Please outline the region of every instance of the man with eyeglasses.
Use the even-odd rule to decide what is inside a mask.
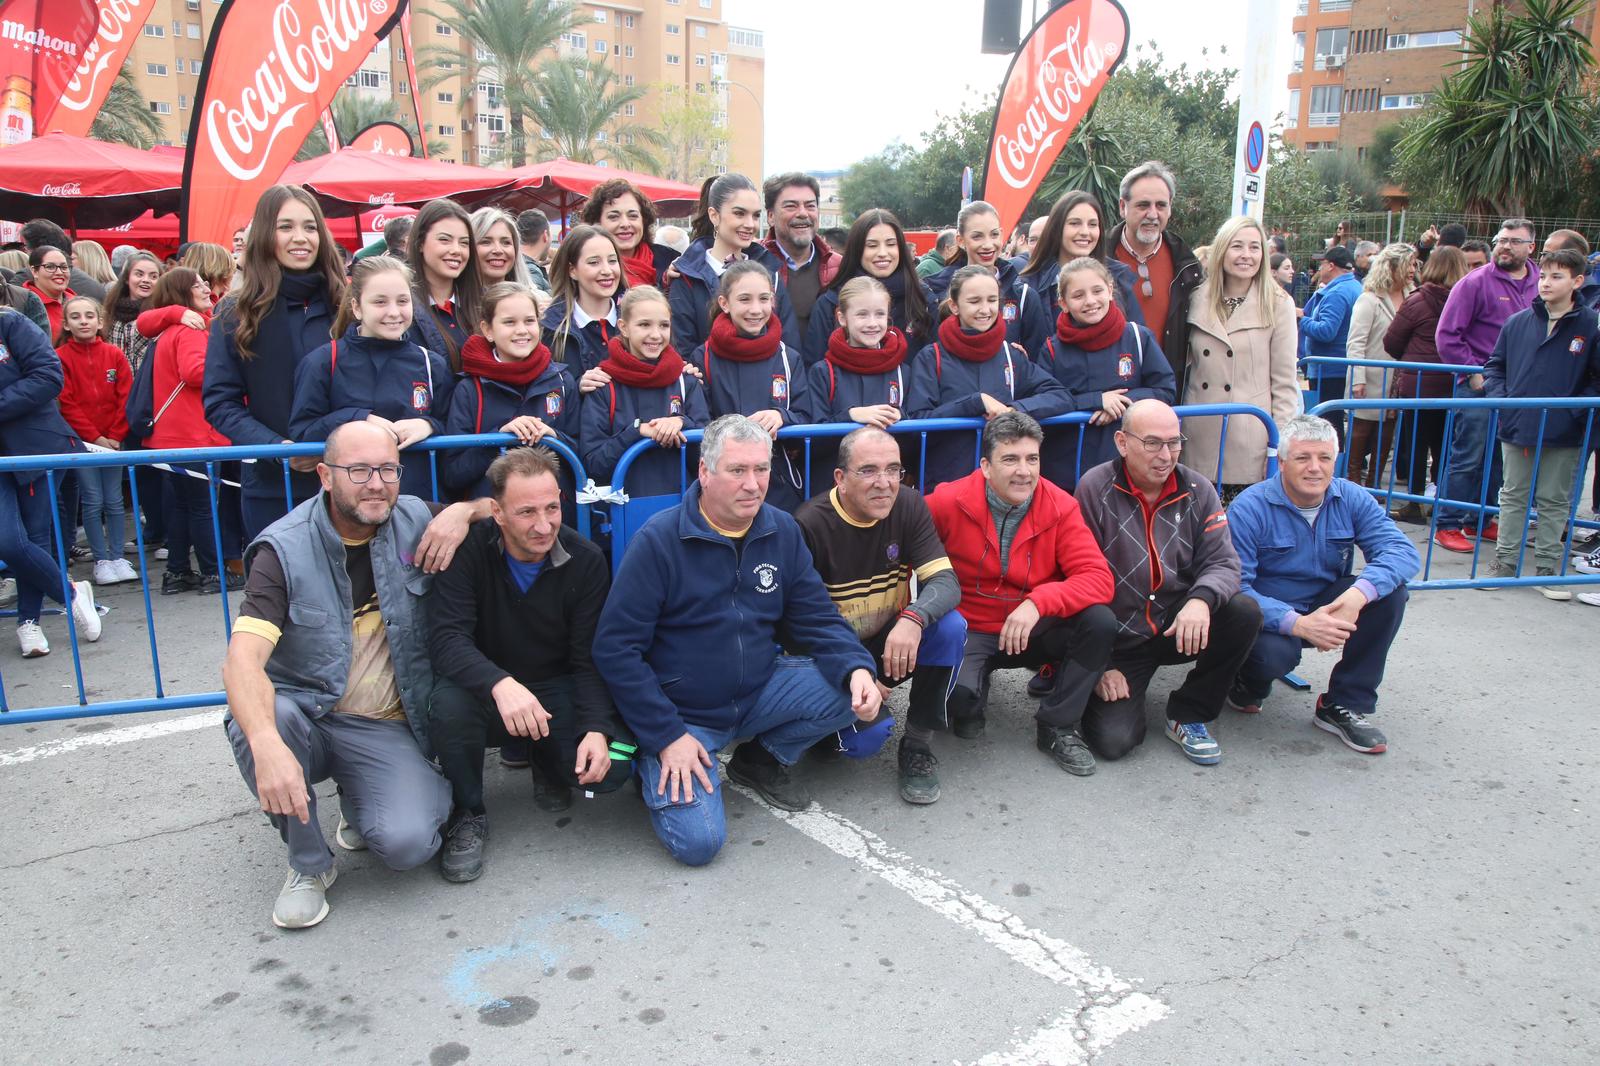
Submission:
[[[318,925],[328,914],[326,891],[336,878],[334,859],[319,824],[314,785],[331,776],[340,788],[340,817],[334,840],[345,850],[370,850],[393,870],[411,869],[436,854],[451,806],[451,788],[428,758],[427,712],[433,682],[422,603],[434,573],[448,566],[472,522],[489,514],[488,500],[441,507],[398,492],[402,467],[394,435],[367,422],[340,425],[327,439],[320,465],[321,492],[266,528],[247,550],[251,570],[222,671],[230,709],[226,729],[241,774],[288,847],[290,870],[272,911],[275,926],[292,929]]]
[[[1123,220],[1108,235],[1112,254],[1136,273],[1138,280],[1134,289],[1145,323],[1155,332],[1162,351],[1169,354],[1177,380],[1177,396],[1183,395],[1185,342],[1190,295],[1202,279],[1202,270],[1194,254],[1181,238],[1168,230],[1175,198],[1175,179],[1169,168],[1157,161],[1146,161],[1128,172],[1120,182],[1118,206]]]
[[[876,675],[882,695],[909,679],[911,684],[905,731],[897,755],[900,798],[911,804],[930,804],[939,800],[938,762],[931,749],[932,733],[947,728],[947,700],[965,640],[966,622],[957,610],[961,588],[933,525],[926,501],[915,488],[904,485],[899,443],[882,429],[862,427],[845,436],[839,446],[832,490],[803,504],[795,515],[830,598],[878,666]],[[867,758],[881,748],[892,719],[884,712],[875,741],[862,742],[873,735],[873,726],[847,727],[838,734],[841,752]],[[910,591],[913,574],[919,587],[914,600]]]
[[[1096,685],[1080,729],[1096,757],[1114,760],[1125,756],[1146,739],[1145,694],[1159,666],[1194,663],[1181,685],[1167,696],[1166,733],[1195,764],[1215,765],[1222,753],[1208,726],[1218,718],[1230,687],[1261,627],[1261,608],[1240,590],[1240,567],[1217,491],[1205,477],[1179,462],[1184,439],[1177,414],[1161,400],[1145,399],[1130,406],[1114,439],[1121,458],[1097,466],[1081,477],[1074,493],[1085,521],[1104,553],[1116,586],[1111,606],[1118,627],[1110,665]]]
[[[1514,217],[1503,222],[1494,242],[1491,262],[1468,273],[1450,291],[1437,325],[1436,344],[1440,362],[1463,365],[1465,372],[1457,376],[1453,395],[1458,398],[1483,398],[1486,394],[1482,369],[1492,353],[1506,320],[1531,306],[1538,293],[1539,271],[1530,258],[1535,250],[1535,229],[1529,220]],[[1501,452],[1489,435],[1491,410],[1461,410],[1455,411],[1440,498],[1474,506],[1470,508],[1439,505],[1433,541],[1441,548],[1458,553],[1472,553],[1474,537],[1492,544],[1499,534],[1494,517],[1475,508],[1480,499],[1490,506],[1496,505],[1502,478]]]
[[[1086,705],[1109,661],[1117,626],[1109,606],[1114,592],[1110,571],[1072,496],[1039,475],[1039,454],[1044,435],[1037,421],[1022,412],[1008,411],[991,418],[983,431],[981,467],[966,478],[939,486],[927,499],[936,529],[947,550],[961,587],[961,605],[970,630],[948,706],[952,730],[959,739],[975,739],[984,733],[991,674],[998,669],[1051,667],[1051,684],[1036,711],[1036,746],[1067,772],[1081,777],[1094,773],[1095,759],[1077,730]]]

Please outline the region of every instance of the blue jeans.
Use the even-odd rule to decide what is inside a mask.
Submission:
[[[811,745],[855,720],[847,690],[826,681],[810,658],[779,655],[773,674],[748,711],[725,730],[691,725],[685,727],[713,758],[720,749],[738,737],[748,737],[768,750],[782,765],[793,766]],[[714,787],[708,794],[696,780],[693,799],[673,803],[668,792],[658,793],[662,772],[659,755],[640,752],[639,763],[643,794],[657,836],[676,860],[695,867],[710,863],[726,840],[726,824],[721,785],[714,765],[708,772]]]
[[[97,561],[121,558],[126,537],[125,510],[122,493],[123,467],[80,468],[76,473],[81,493],[83,523],[89,544]]]
[[[1447,454],[1445,483],[1439,490],[1443,498],[1476,504],[1481,499],[1486,506],[1496,506],[1502,479],[1501,448],[1488,436],[1492,411],[1485,409],[1455,411]],[[1476,530],[1480,528],[1478,511],[1455,507],[1440,506],[1438,511],[1437,530],[1459,530],[1464,526]],[[1455,398],[1483,398],[1486,391],[1472,389],[1463,380],[1454,387]],[[1492,515],[1481,512],[1483,524],[1494,519]]]
[[[45,476],[41,475],[28,483],[19,482],[15,474],[0,474],[0,559],[4,559],[17,581],[17,622],[38,621],[45,595],[61,603],[61,576],[50,550],[53,539],[51,519],[55,502],[48,493]]]

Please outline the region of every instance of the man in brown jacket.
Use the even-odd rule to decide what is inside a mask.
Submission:
[[[1220,714],[1227,691],[1261,627],[1261,607],[1241,591],[1240,566],[1216,490],[1204,476],[1177,462],[1184,440],[1176,413],[1164,402],[1146,399],[1130,405],[1114,438],[1121,458],[1097,466],[1081,476],[1075,494],[1086,524],[1096,537],[1112,571],[1115,589],[1111,610],[1119,623],[1110,665],[1098,683],[1081,722],[1082,737],[1100,759],[1118,759],[1143,742],[1146,733],[1143,699],[1158,666],[1195,663],[1182,685],[1169,695],[1166,708],[1167,734],[1198,765],[1215,765],[1222,755],[1207,726]]]

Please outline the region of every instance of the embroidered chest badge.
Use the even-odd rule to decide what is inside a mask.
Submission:
[[[901,404],[901,393],[899,381],[890,381],[888,384],[888,403],[892,406],[899,407]]]
[[[546,415],[555,416],[561,414],[563,403],[562,393],[559,391],[553,391],[548,393],[545,399]]]
[[[1126,380],[1132,378],[1134,373],[1134,365],[1132,356],[1128,354],[1124,354],[1119,357],[1117,370],[1119,378]]]
[[[1016,320],[1018,313],[1018,308],[1016,302],[1012,301],[1008,301],[1004,304],[1003,311],[1003,318],[1008,323]]]
[[[776,565],[771,563],[762,563],[756,567],[754,572],[757,583],[757,591],[764,594],[776,591],[778,587],[778,569]]]
[[[682,398],[676,394],[669,397],[668,407],[669,411],[669,416],[680,416],[682,412]]]
[[[786,376],[778,374],[772,376],[771,397],[773,401],[786,403],[789,396],[789,385]]]
[[[426,382],[414,381],[412,387],[411,405],[415,411],[428,411],[431,406],[431,390]]]
[[[1572,340],[1569,345],[1569,352],[1572,354],[1579,354],[1583,349],[1586,338],[1579,337]]]

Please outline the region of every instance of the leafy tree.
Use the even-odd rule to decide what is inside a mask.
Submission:
[[[88,135],[93,139],[124,144],[149,150],[165,132],[161,119],[152,112],[134,80],[130,64],[125,64],[116,76],[99,111],[92,122]]]
[[[585,59],[563,58],[543,63],[528,96],[519,99],[517,106],[540,126],[535,152],[540,160],[561,157],[590,164],[606,159],[631,169],[658,173],[662,168],[657,152],[666,147],[662,132],[641,123],[625,120],[627,107],[640,101],[648,94],[644,86],[627,86],[608,66]]]
[[[375,123],[385,121],[396,122],[408,131],[415,144],[420,140],[413,115],[407,110],[402,112],[395,98],[378,98],[342,89],[335,96],[330,108],[335,126],[342,139],[352,138],[359,131]],[[327,154],[331,151],[320,121],[303,143],[294,160],[301,161]],[[432,138],[426,143],[429,157],[436,157],[450,152],[450,145],[444,139]]]
[[[726,128],[717,124],[717,103],[710,94],[692,93],[683,85],[664,84],[657,87],[662,101],[659,121],[663,144],[662,155],[666,163],[666,170],[661,176],[684,182],[696,182],[715,169],[718,162],[723,160],[730,138]]]
[[[1557,202],[1568,200],[1568,179],[1574,164],[1593,153],[1597,137],[1597,105],[1592,83],[1583,81],[1593,61],[1589,42],[1575,22],[1587,9],[1587,0],[1527,0],[1525,16],[1496,3],[1468,20],[1461,68],[1446,78],[1398,149],[1403,163],[1415,169],[1430,168],[1458,191],[1469,209],[1522,216],[1535,204],[1548,214]]]
[[[535,97],[539,71],[535,64],[540,55],[555,47],[562,35],[590,20],[580,8],[563,0],[440,0],[445,10],[439,17],[466,47],[428,45],[416,50],[422,88],[430,90],[447,80],[459,77],[459,102],[470,148],[475,146],[477,85],[485,81],[501,84],[509,115],[504,146],[513,166],[523,166],[527,154],[526,101]]]

